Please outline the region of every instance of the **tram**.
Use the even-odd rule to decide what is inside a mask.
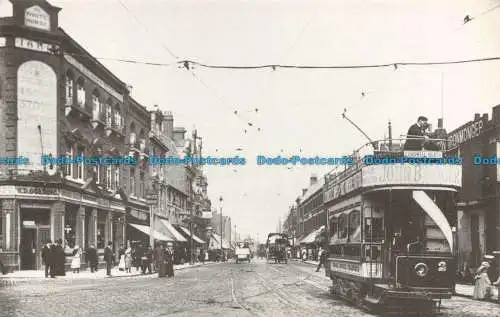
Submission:
[[[353,165],[341,167],[325,175],[324,205],[328,215],[328,255],[325,273],[332,281],[331,293],[365,309],[374,312],[397,312],[407,315],[412,312],[419,313],[433,313],[440,306],[441,300],[451,298],[455,285],[456,260],[453,252],[454,235],[452,225],[456,227],[456,215],[454,197],[461,185],[462,173],[460,164],[430,164],[390,163],[390,159],[408,157],[447,158],[446,151],[407,152],[402,150],[402,140],[393,140],[389,143],[385,141],[377,141],[366,145],[353,153]],[[368,157],[389,159],[389,164],[370,165],[366,164]]]

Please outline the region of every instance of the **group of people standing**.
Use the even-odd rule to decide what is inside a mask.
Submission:
[[[45,266],[45,277],[49,277],[54,278],[57,276],[65,276],[65,270],[66,256],[62,244],[62,240],[57,240],[54,244],[50,239],[42,250],[42,259]]]
[[[483,261],[478,269],[477,269],[475,277],[475,283],[473,295],[473,299],[482,300],[491,299],[494,295],[494,288],[497,287],[497,292],[500,291],[500,275],[497,280],[492,282],[491,273],[489,275],[489,271],[492,271],[493,267],[492,266],[493,259],[487,258],[484,260],[491,260],[489,261]],[[499,293],[498,298],[500,304],[500,295]]]

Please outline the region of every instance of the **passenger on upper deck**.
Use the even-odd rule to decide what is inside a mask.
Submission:
[[[416,123],[411,126],[410,127],[407,133],[407,139],[404,146],[404,150],[413,150],[418,151],[422,150],[425,140],[429,138],[425,135],[425,131],[429,125],[427,123],[428,119],[423,116],[419,116]]]

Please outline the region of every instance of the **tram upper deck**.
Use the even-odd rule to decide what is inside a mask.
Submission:
[[[325,201],[341,198],[351,192],[361,188],[392,187],[400,188],[411,187],[421,187],[455,191],[461,187],[462,175],[461,162],[459,158],[450,156],[446,148],[446,141],[442,139],[428,139],[429,144],[433,144],[436,150],[409,151],[403,150],[403,144],[408,139],[394,139],[375,141],[364,145],[351,155],[352,165],[340,165],[325,175]]]

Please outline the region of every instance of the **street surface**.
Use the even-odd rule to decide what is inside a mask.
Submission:
[[[208,316],[302,316],[306,317],[327,316],[374,316],[329,296],[328,289],[331,283],[324,276],[323,269],[318,273],[314,272],[315,268],[310,265],[294,262],[287,264],[268,264],[261,260],[256,260],[252,263],[226,263],[210,264],[179,271],[174,278],[159,278],[155,275],[115,278],[62,280],[54,279],[38,280],[28,282],[24,281],[0,288],[0,317],[25,316],[98,316],[102,317],[165,316]],[[443,302],[440,316],[468,317],[483,316],[500,316],[500,305],[493,303],[476,301],[459,296]]]

